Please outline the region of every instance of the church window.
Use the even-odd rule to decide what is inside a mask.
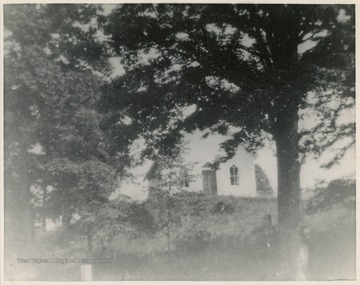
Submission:
[[[230,169],[230,179],[231,185],[239,185],[239,180],[238,169],[234,164]]]

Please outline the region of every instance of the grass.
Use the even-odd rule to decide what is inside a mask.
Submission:
[[[113,264],[93,264],[93,280],[160,280],[165,281],[176,280],[180,281],[199,280],[205,281],[268,280],[278,280],[279,262],[278,252],[274,235],[264,234],[263,225],[264,216],[271,215],[273,222],[277,220],[276,212],[277,204],[276,199],[270,198],[210,197],[199,195],[193,197],[182,206],[184,210],[180,213],[181,222],[172,228],[170,242],[170,251],[168,250],[166,237],[162,232],[148,233],[139,232],[130,236],[121,232],[115,240],[101,245],[97,242],[94,246],[96,258],[116,258]],[[311,214],[305,217],[305,222],[311,232],[311,239],[309,243],[310,257],[309,271],[308,276],[310,280],[334,280],[343,279],[350,280],[355,278],[355,208],[348,208],[338,205],[324,211]],[[80,271],[79,264],[53,267],[52,265],[40,265],[37,280],[80,280]],[[77,250],[72,253],[77,256],[82,252]],[[83,238],[83,249],[86,242]]]

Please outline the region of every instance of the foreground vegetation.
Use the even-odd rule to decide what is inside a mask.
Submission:
[[[164,200],[164,196],[153,196],[143,202],[135,202],[124,198],[114,204],[112,210],[108,209],[107,218],[103,213],[103,222],[94,236],[92,258],[113,259],[113,263],[99,263],[93,265],[93,280],[277,280],[279,271],[277,235],[276,225],[271,224],[276,220],[276,198],[207,197],[199,193],[181,192],[173,195],[170,200]],[[355,217],[354,182],[339,180],[322,189],[317,189],[309,200],[303,202],[307,212],[305,220],[311,235],[308,241],[309,253],[309,280],[355,279]],[[88,257],[88,240],[79,233],[75,222],[70,232],[60,227],[44,234],[39,243],[38,252],[42,252],[43,257],[49,257],[49,253],[61,258]],[[80,280],[80,264],[41,264],[34,266],[33,280]]]

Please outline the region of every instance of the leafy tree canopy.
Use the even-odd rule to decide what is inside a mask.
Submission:
[[[124,5],[113,11],[109,17],[100,16],[99,20],[106,34],[112,37],[108,43],[114,53],[120,56],[127,74],[112,83],[106,91],[107,95],[103,101],[103,108],[117,118],[128,115],[132,120],[131,128],[144,136],[150,144],[160,144],[161,148],[178,140],[180,130],[190,131],[209,128],[211,132],[227,133],[231,127],[236,130],[232,140],[227,141],[223,146],[230,154],[238,143],[248,143],[249,148],[254,149],[261,145],[264,132],[277,136],[283,129],[288,117],[294,116],[299,108],[303,108],[308,105],[307,94],[311,91],[318,93],[324,90],[336,90],[340,100],[344,97],[354,98],[354,33],[354,18],[352,6],[308,5]],[[189,106],[196,106],[196,111],[186,117],[182,112]],[[308,138],[308,145],[315,143]],[[346,103],[351,105],[355,102],[351,100]]]
[[[119,159],[119,148],[114,152],[100,127],[101,117],[95,108],[100,96],[99,87],[104,80],[93,71],[97,68],[106,73],[107,61],[102,61],[102,44],[94,39],[95,30],[90,26],[98,7],[92,5],[5,5],[5,84],[4,88],[5,108],[5,153],[6,167],[5,173],[7,189],[5,196],[12,207],[7,209],[7,219],[14,218],[24,228],[31,227],[34,237],[36,219],[50,218],[55,220],[61,217],[64,224],[69,224],[74,214],[87,224],[91,224],[102,205],[107,202],[117,183],[118,174],[123,172],[126,160]],[[29,232],[15,229],[12,237],[17,240],[19,236],[31,241]]]
[[[231,133],[233,137],[222,144],[229,158],[233,156],[238,145],[245,144],[249,150],[254,150],[261,146],[268,133],[276,143],[278,166],[278,221],[282,270],[282,279],[304,279],[303,269],[299,263],[302,244],[300,235],[301,207],[300,171],[301,154],[308,150],[319,153],[328,146],[333,146],[338,139],[354,135],[354,124],[337,125],[341,111],[354,105],[354,29],[355,25],[354,6],[348,5],[263,5],[145,4],[141,5],[122,5],[108,16],[100,16],[98,20],[106,35],[111,36],[107,42],[113,53],[120,57],[126,71],[125,75],[115,80],[105,88],[100,108],[108,115],[109,119],[105,124],[111,129],[121,129],[123,133],[132,132],[131,140],[143,136],[148,146],[146,155],[151,156],[158,150],[166,154],[180,141],[184,131],[190,132],[197,129],[224,134]],[[311,103],[325,120],[304,135],[308,136],[301,141],[298,126],[300,117],[309,115],[300,113]],[[185,115],[189,108],[196,110],[189,115]],[[338,102],[336,106],[328,106],[328,102]],[[346,150],[352,142],[341,148]],[[306,147],[300,148],[299,142]]]

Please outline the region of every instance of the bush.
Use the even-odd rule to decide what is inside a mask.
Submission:
[[[211,212],[213,213],[211,214],[233,214],[235,211],[234,205],[228,204],[222,201],[218,201],[213,207]]]
[[[137,230],[146,234],[153,234],[157,231],[157,226],[155,220],[153,216],[147,209],[145,205],[145,204],[132,203],[130,207],[129,208],[129,212],[126,220]]]
[[[321,211],[328,210],[332,207],[336,205],[342,205],[345,207],[351,208],[355,206],[355,197],[356,185],[354,180],[337,179],[330,182],[327,187],[323,187],[314,189],[314,195],[307,203],[306,209],[309,214]]]

